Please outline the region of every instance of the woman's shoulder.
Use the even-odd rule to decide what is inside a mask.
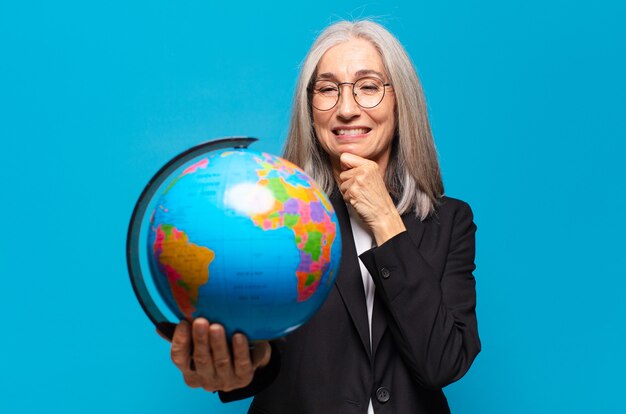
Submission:
[[[446,221],[451,221],[455,222],[468,220],[473,222],[473,213],[469,204],[462,200],[456,198],[445,196],[439,198],[434,211],[426,220],[434,220],[435,222]]]
[[[440,197],[437,204],[436,210],[449,210],[453,211],[460,210],[472,210],[468,203],[460,199],[455,198],[443,195],[445,196]]]

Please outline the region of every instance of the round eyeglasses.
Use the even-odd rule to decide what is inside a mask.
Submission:
[[[310,89],[312,94],[311,103],[314,108],[321,111],[326,111],[330,110],[336,106],[341,95],[341,85],[352,85],[352,94],[357,104],[363,108],[370,109],[376,107],[384,99],[386,87],[392,85],[374,77],[365,77],[359,79],[354,82],[335,82],[328,80],[319,80],[315,81]]]

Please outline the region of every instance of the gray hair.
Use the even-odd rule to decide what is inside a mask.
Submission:
[[[423,90],[411,60],[398,40],[382,26],[369,20],[341,21],[326,28],[315,41],[302,64],[295,92],[288,136],[283,153],[284,157],[302,168],[329,194],[336,184],[330,167],[330,159],[317,140],[312,122],[312,116],[308,88],[315,76],[318,63],[329,48],[354,38],[365,39],[372,43],[381,55],[384,66],[395,93],[397,122],[389,163],[385,175],[386,186],[396,201],[396,207],[400,215],[412,210],[422,220],[432,213],[444,191],[438,159],[429,123]]]

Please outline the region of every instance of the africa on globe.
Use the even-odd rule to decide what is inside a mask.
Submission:
[[[179,156],[162,169],[144,192],[133,217],[129,234],[128,255],[143,253],[135,250],[144,249],[147,265],[129,256],[129,267],[136,293],[151,318],[156,319],[144,302],[153,303],[146,295],[141,273],[148,273],[162,301],[180,319],[207,318],[210,322],[224,325],[228,337],[237,332],[243,332],[250,340],[272,339],[286,335],[305,323],[323,303],[332,287],[338,270],[341,248],[339,226],[333,208],[325,193],[299,167],[277,156],[248,149],[247,144],[237,145],[237,139],[230,139],[232,145],[207,143]],[[132,236],[133,231],[147,234]]]

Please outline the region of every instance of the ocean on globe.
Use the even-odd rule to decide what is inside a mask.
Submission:
[[[243,332],[250,340],[272,339],[286,335],[305,323],[323,303],[333,285],[339,266],[341,247],[339,227],[335,213],[325,193],[297,166],[279,157],[243,148],[227,148],[203,154],[187,162],[176,171],[157,198],[148,229],[147,245],[150,274],[163,301],[178,318],[190,320],[199,317],[224,325],[229,338],[236,332]]]

